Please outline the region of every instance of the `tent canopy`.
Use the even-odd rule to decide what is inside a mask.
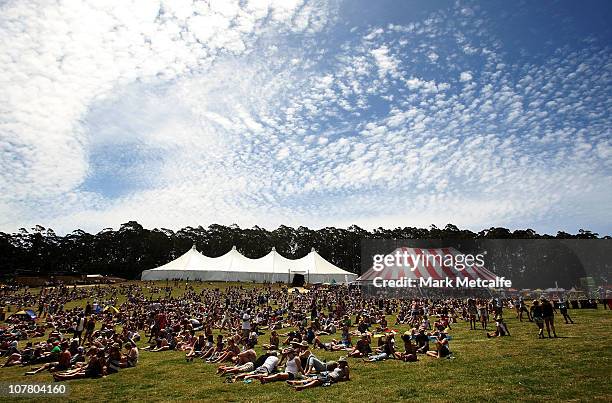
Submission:
[[[37,316],[35,312],[31,310],[22,310],[20,311],[15,313],[14,315],[33,320],[37,318]]]
[[[354,281],[357,276],[334,265],[323,258],[313,248],[309,254],[299,259],[288,259],[278,253],[274,248],[266,255],[257,259],[251,259],[243,255],[234,247],[224,255],[214,258],[206,256],[197,251],[194,245],[191,249],[181,256],[170,262],[157,268],[142,271],[141,280],[157,280],[176,279],[214,281],[282,282],[290,282],[295,274],[300,274],[304,276],[306,282],[313,283],[331,282],[344,283]]]

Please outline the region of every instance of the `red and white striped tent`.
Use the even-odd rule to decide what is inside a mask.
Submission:
[[[482,266],[471,265],[459,270],[454,267],[444,264],[444,257],[450,255],[455,256],[463,254],[456,249],[451,247],[444,248],[428,249],[402,247],[393,251],[390,255],[407,252],[408,266],[404,265],[397,265],[385,266],[382,270],[378,271],[372,267],[365,273],[360,276],[356,281],[361,283],[370,282],[376,278],[387,280],[397,280],[403,278],[410,279],[431,278],[435,280],[465,278],[469,280],[494,280],[497,276],[486,268]],[[414,266],[414,270],[410,269]]]

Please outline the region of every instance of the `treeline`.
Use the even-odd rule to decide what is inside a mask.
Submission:
[[[134,220],[121,225],[118,230],[107,228],[94,235],[78,229],[64,236],[58,236],[53,230],[38,226],[29,230],[23,228],[12,234],[0,232],[0,270],[4,275],[22,272],[45,274],[63,272],[114,275],[130,279],[139,278],[141,271],[164,264],[186,252],[194,243],[203,254],[214,257],[219,256],[229,251],[234,244],[246,257],[257,258],[264,256],[274,246],[278,252],[289,258],[298,258],[306,255],[313,247],[326,259],[340,267],[360,274],[361,241],[365,239],[576,239],[597,239],[600,235],[581,229],[577,235],[560,232],[555,235],[540,235],[531,229],[511,231],[504,228],[491,228],[477,233],[460,229],[451,224],[441,229],[432,225],[429,229],[410,227],[390,229],[379,228],[369,231],[354,225],[346,229],[330,227],[315,230],[301,226],[297,228],[282,226],[272,231],[257,226],[243,229],[237,226],[211,225],[207,227],[187,227],[177,231],[166,229],[146,229]]]

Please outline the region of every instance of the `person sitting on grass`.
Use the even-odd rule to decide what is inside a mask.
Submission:
[[[436,358],[444,358],[449,357],[451,353],[448,344],[448,340],[445,333],[439,333],[437,337],[436,344],[436,351],[428,351],[425,355]]]
[[[360,358],[366,357],[373,352],[370,345],[370,339],[367,333],[363,333],[360,339],[355,346],[348,354],[349,357]]]
[[[223,340],[223,335],[219,334],[217,337],[217,341],[214,347],[211,347],[206,353],[202,355],[202,359],[204,359],[208,362],[212,362],[213,361],[224,351],[225,345],[224,341]]]
[[[338,361],[338,367],[329,372],[323,372],[316,375],[316,377],[303,380],[288,381],[289,385],[293,386],[295,390],[300,391],[309,388],[320,386],[327,386],[337,382],[348,381],[350,380],[350,371],[346,357],[341,357]]]
[[[120,363],[120,368],[129,368],[136,367],[139,357],[139,352],[136,344],[132,340],[132,342],[125,343],[124,347],[128,352],[127,354],[122,356]]]
[[[11,354],[8,358],[3,367],[8,367],[16,365],[27,365],[27,363],[32,361],[34,357],[35,350],[32,342],[27,342],[26,347],[22,351],[18,351]]]
[[[498,314],[495,318],[496,322],[496,327],[494,332],[488,333],[487,334],[487,338],[497,337],[510,336],[510,333],[502,317]]]
[[[289,380],[296,380],[300,378],[304,372],[299,358],[296,354],[296,352],[293,348],[289,348],[282,353],[286,357],[287,363],[286,361],[285,371],[281,373],[272,374],[259,378],[259,379],[262,384],[270,382]]]
[[[445,329],[451,330],[451,329],[448,317],[444,316],[439,316],[439,317],[434,323],[434,329],[440,332],[443,332],[447,330]]]
[[[414,338],[416,345],[416,352],[420,354],[426,354],[429,349],[429,336],[425,333],[425,329],[421,328],[418,333]]]
[[[190,350],[186,353],[186,361],[193,361],[194,358],[202,355],[204,349],[206,344],[206,340],[204,334],[200,334],[193,345],[192,345]]]
[[[233,338],[229,338],[227,347],[218,355],[216,359],[208,361],[206,362],[215,363],[219,363],[227,361],[231,361],[233,357],[237,356],[240,352],[240,348],[236,344]]]
[[[228,374],[234,374],[239,373],[250,372],[254,370],[254,364],[257,358],[257,354],[253,348],[253,345],[249,345],[247,350],[240,352],[237,356],[232,359],[235,365],[222,365],[218,367],[217,372],[219,374],[222,376]]]
[[[213,334],[208,334],[206,343],[200,355],[200,358],[205,359],[209,358],[214,352],[215,351],[214,338]],[[218,335],[221,336],[222,339],[222,335]]]
[[[166,337],[158,337],[155,342],[155,346],[148,346],[144,349],[151,352],[157,352],[166,351],[170,349],[170,347],[168,341]]]
[[[83,367],[79,367],[71,371],[59,372],[54,373],[53,376],[55,381],[61,381],[86,378],[96,378],[104,376],[105,355],[103,350],[98,350],[96,354],[92,355],[87,365]]]
[[[276,330],[272,330],[270,336],[269,340],[269,344],[263,344],[262,347],[267,350],[278,350],[280,341],[277,333]]]
[[[65,371],[71,369],[71,354],[68,348],[69,346],[67,341],[61,342],[61,352],[59,353],[58,362],[53,362],[47,363],[41,367],[33,369],[25,373],[25,375],[34,375],[38,373],[43,371],[48,370],[52,372],[59,371]]]
[[[373,362],[380,361],[388,359],[395,359],[395,345],[394,332],[390,332],[386,337],[385,343],[382,350],[379,354],[372,355],[368,358],[363,360],[365,362]]]
[[[413,332],[407,331],[401,336],[401,338],[404,344],[404,352],[395,352],[395,358],[398,359],[411,362],[417,361],[418,359],[416,355],[417,351],[416,345],[412,343]]]

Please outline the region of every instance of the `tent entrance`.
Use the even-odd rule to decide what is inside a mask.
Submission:
[[[294,275],[293,273],[292,286],[293,287],[302,287],[305,283],[305,276],[302,274],[295,273]]]

